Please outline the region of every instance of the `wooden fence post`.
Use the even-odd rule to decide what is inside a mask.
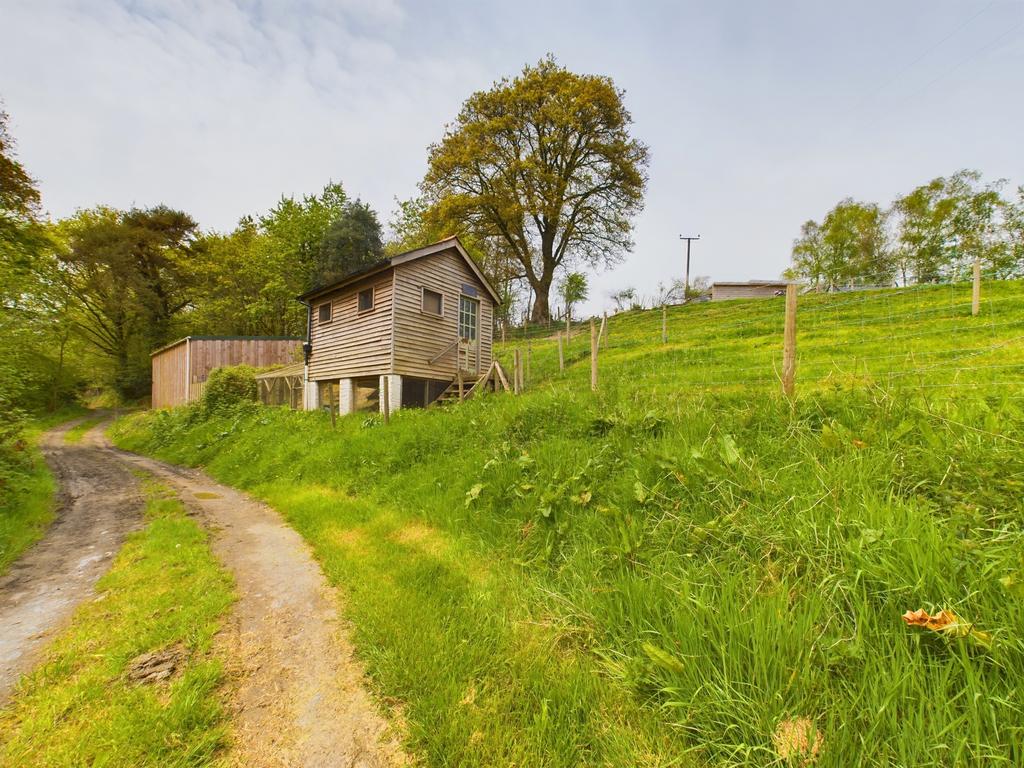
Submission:
[[[557,334],[558,357],[559,365],[559,371],[564,371],[564,363],[563,340],[561,330]]]
[[[596,392],[598,388],[598,340],[596,323],[592,317],[590,322],[591,338],[591,387],[592,391]]]
[[[518,348],[514,350],[513,359],[513,390],[516,395],[520,394],[520,351]]]
[[[385,425],[389,424],[390,420],[390,375],[384,375],[382,383],[382,408],[383,420]]]
[[[978,316],[980,312],[981,284],[981,268],[980,259],[976,257],[974,261],[973,270],[972,312],[972,316]]]
[[[788,397],[793,397],[795,390],[796,356],[796,321],[797,299],[797,288],[796,284],[789,284],[786,290],[784,337],[782,375],[783,392]]]
[[[607,349],[608,347],[608,339],[610,335],[610,328],[607,323],[608,319],[606,310],[603,315],[602,323],[601,328],[601,336],[604,342],[604,348]]]
[[[663,302],[662,309],[662,343],[667,345],[667,311],[666,306]]]

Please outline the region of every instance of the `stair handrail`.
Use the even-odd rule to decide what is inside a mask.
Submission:
[[[428,365],[432,365],[443,357],[460,343],[464,340],[461,337],[457,336],[454,340],[445,347],[442,351],[432,358],[428,360]]]

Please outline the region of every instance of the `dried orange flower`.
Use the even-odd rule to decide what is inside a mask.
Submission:
[[[812,721],[804,716],[781,721],[773,734],[772,739],[776,752],[783,760],[796,759],[801,766],[810,765],[819,755],[823,742],[822,733],[816,729]]]

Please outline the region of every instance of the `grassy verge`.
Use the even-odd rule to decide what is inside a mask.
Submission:
[[[42,537],[53,518],[56,485],[35,444],[41,432],[80,415],[85,410],[75,407],[69,407],[30,421],[18,445],[12,447],[10,461],[5,462],[2,493],[0,493],[0,575],[4,572],[19,555]]]
[[[969,326],[946,287],[873,303],[861,295],[819,308],[836,335],[866,345],[852,367],[825,343],[824,324],[804,320],[801,339],[808,384],[792,404],[742,372],[760,354],[766,369],[781,337],[772,301],[674,309],[670,334],[686,321],[690,340],[662,345],[660,312],[613,318],[611,345],[602,355],[601,393],[589,393],[589,365],[574,339],[560,375],[553,341],[533,343],[533,390],[522,397],[486,397],[449,410],[399,412],[388,428],[364,415],[341,419],[335,431],[324,416],[247,406],[206,420],[193,410],[137,415],[111,431],[119,445],[181,463],[203,465],[220,480],[248,489],[277,507],[311,544],[333,583],[343,587],[358,646],[381,698],[400,704],[412,745],[430,765],[783,765],[785,725],[807,722],[821,740],[815,765],[1014,765],[1024,763],[1024,722],[1019,703],[1024,672],[1024,413],[1018,389],[1005,384],[1023,373],[1021,345],[1006,346],[1024,327],[1024,302],[1010,302],[1019,286],[994,287],[1003,316]],[[963,620],[947,632],[905,626],[901,614],[918,609],[952,611]],[[958,369],[959,383],[950,398],[948,372],[936,357]],[[929,344],[908,350],[896,342],[913,334]],[[995,380],[988,359],[1003,359]],[[964,358],[971,345],[991,351]]]
[[[225,740],[225,726],[217,692],[222,676],[221,664],[211,652],[211,639],[232,600],[230,577],[219,567],[208,548],[206,533],[185,515],[181,503],[163,486],[145,479],[147,526],[128,539],[109,572],[97,583],[98,598],[77,609],[71,626],[54,641],[39,669],[22,680],[11,705],[0,713],[0,764],[30,766],[79,765],[140,766],[207,766]],[[168,683],[130,683],[125,673],[132,661],[144,653],[172,648],[185,650],[184,666]]]

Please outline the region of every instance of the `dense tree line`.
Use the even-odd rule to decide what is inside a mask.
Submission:
[[[129,400],[149,393],[151,350],[188,334],[247,335],[301,335],[305,329],[305,313],[294,298],[305,290],[383,258],[382,230],[375,211],[359,200],[350,198],[340,184],[330,183],[320,193],[296,199],[285,196],[267,213],[243,218],[231,233],[204,232],[190,215],[163,205],[125,211],[104,207],[82,210],[67,219],[52,221],[42,215],[37,185],[16,157],[5,114],[0,117],[0,410],[13,414],[15,404],[27,410],[53,406],[85,387],[110,390]]]
[[[1024,276],[1024,187],[1017,188],[1013,196],[1004,196],[1005,181],[984,183],[979,172],[964,170],[948,177],[939,177],[898,198],[888,207],[846,199],[839,202],[821,221],[807,220],[793,246],[792,265],[786,275],[804,280],[820,290],[832,290],[842,286],[929,283],[963,279],[977,258],[985,274],[997,279]]]

